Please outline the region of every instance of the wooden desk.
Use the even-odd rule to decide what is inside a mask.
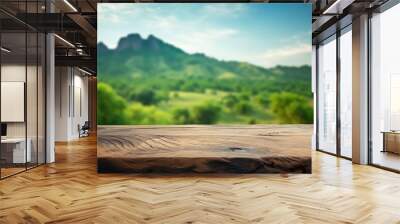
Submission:
[[[400,131],[388,131],[386,132],[382,132],[383,134],[383,151],[381,152],[390,152],[398,154],[400,154]]]
[[[16,164],[28,162],[31,162],[31,145],[32,143],[30,138],[27,139],[23,138],[4,138],[6,139],[1,139],[2,151],[2,156],[6,163],[12,163]],[[25,139],[27,143],[26,152],[25,151]]]

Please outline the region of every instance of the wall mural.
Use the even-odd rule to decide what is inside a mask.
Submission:
[[[246,172],[310,172],[311,161],[307,136],[312,128],[309,124],[313,122],[313,95],[311,89],[311,4],[280,4],[246,3],[225,4],[215,3],[166,4],[156,3],[98,3],[98,123],[98,149],[99,171],[104,172]],[[274,134],[283,143],[271,145],[267,138]],[[286,142],[285,137],[291,136],[299,142]],[[270,124],[298,124],[294,125],[274,125]],[[298,143],[304,141],[304,146]]]

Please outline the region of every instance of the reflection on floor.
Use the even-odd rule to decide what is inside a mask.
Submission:
[[[0,223],[141,223],[145,224],[176,223],[227,223],[232,224],[265,223],[280,223],[284,224],[301,223],[399,223],[400,217],[400,191],[400,175],[373,167],[353,164],[349,161],[319,152],[312,151],[313,170],[311,174],[293,174],[289,175],[273,174],[258,174],[234,175],[230,174],[198,175],[164,175],[98,174],[96,166],[96,137],[89,137],[65,144],[56,144],[56,163],[39,167],[26,172],[0,181]]]
[[[27,163],[26,165],[24,164],[9,164],[5,165],[3,164],[0,171],[1,175],[1,178],[4,178],[21,172],[27,170],[25,169],[29,169],[33,167],[35,167],[38,165],[35,163]]]
[[[25,167],[21,168],[1,168],[1,178],[3,178],[17,173],[25,170]]]
[[[400,171],[400,155],[398,154],[393,153],[389,152],[383,152],[376,150],[373,155],[373,164],[379,165],[385,167],[386,167]]]

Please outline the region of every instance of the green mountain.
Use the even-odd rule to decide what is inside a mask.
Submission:
[[[311,66],[290,67],[286,66],[279,66],[269,69],[244,62],[219,60],[200,53],[190,54],[152,35],[145,39],[138,34],[132,34],[120,39],[116,49],[111,49],[102,43],[98,43],[99,117],[99,124],[245,124],[268,123],[312,123]]]
[[[98,43],[98,64],[100,79],[106,80],[119,79],[129,80],[140,77],[144,78],[157,76],[169,79],[177,80],[181,80],[181,84],[187,79],[202,81],[219,82],[219,81],[232,82],[237,81],[242,84],[253,82],[251,85],[256,84],[258,81],[269,82],[260,84],[273,91],[279,90],[278,86],[286,90],[290,89],[305,93],[310,90],[311,76],[311,71],[310,66],[291,67],[283,66],[279,66],[269,69],[243,62],[218,60],[200,53],[189,54],[178,48],[161,40],[151,34],[147,39],[143,39],[139,34],[131,34],[120,39],[118,45],[115,49],[110,49],[103,43]],[[211,88],[216,83],[209,83],[207,86]],[[297,84],[295,85],[287,85],[283,87],[286,84]]]

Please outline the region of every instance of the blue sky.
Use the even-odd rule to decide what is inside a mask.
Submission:
[[[154,3],[98,3],[98,42],[104,42],[109,48],[115,48],[120,38],[131,33],[138,33],[144,38],[151,34],[190,53],[199,52],[223,60],[230,60],[243,61],[265,67],[272,67],[278,65],[302,65],[311,63],[311,4],[286,4],[246,3],[229,4],[211,3],[158,4]]]

